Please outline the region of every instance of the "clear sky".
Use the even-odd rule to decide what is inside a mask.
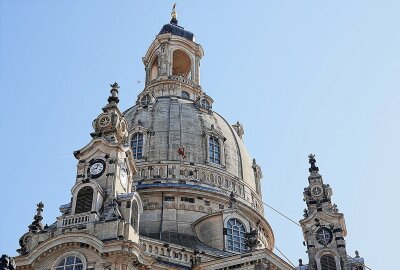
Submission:
[[[345,215],[348,233],[347,250],[351,256],[357,249],[373,270],[394,269],[399,239],[397,228],[399,220],[398,199],[399,181],[400,125],[400,1],[338,0],[318,0],[204,1],[178,1],[177,6],[179,24],[193,32],[206,53],[202,61],[202,88],[215,100],[214,109],[233,123],[240,120],[245,128],[245,142],[251,154],[263,168],[263,200],[297,221],[301,219],[304,206],[302,191],[307,184],[309,151],[315,153],[320,172],[333,189],[333,201]],[[77,165],[72,153],[90,141],[91,122],[100,112],[109,94],[109,84],[116,81],[120,84],[120,108],[125,109],[133,105],[139,92],[143,89],[144,69],[141,58],[162,26],[169,21],[172,1],[34,0],[0,0],[0,64],[2,165],[0,202],[2,211],[0,234],[0,252],[15,256],[19,238],[33,219],[36,203],[42,200],[45,205],[44,222],[50,224],[60,215],[58,207],[70,201],[70,190],[75,180]],[[300,228],[267,209],[266,216],[275,233],[277,247],[296,265],[299,257],[307,260]]]

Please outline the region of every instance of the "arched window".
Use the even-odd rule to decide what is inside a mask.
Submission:
[[[77,198],[75,210],[75,214],[81,213],[88,212],[92,210],[93,194],[94,193],[93,188],[89,186],[86,186],[82,188],[78,191]]]
[[[215,164],[220,164],[220,149],[219,140],[215,137],[211,136],[209,139],[209,156],[210,162],[217,163]]]
[[[150,80],[156,79],[158,75],[158,57],[156,57],[153,62],[152,66],[151,67],[150,76]]]
[[[324,270],[336,270],[336,262],[333,256],[329,255],[323,255],[321,258],[320,263],[321,261],[321,269]]]
[[[58,270],[83,270],[83,263],[80,258],[79,258],[75,256],[70,256],[66,258],[65,258],[57,265],[55,269]]]
[[[131,146],[133,154],[133,158],[136,159],[141,159],[143,154],[143,134],[141,133],[136,133],[132,136],[131,145]]]
[[[181,97],[186,99],[190,99],[190,94],[188,92],[184,91],[182,91],[181,96]]]
[[[150,104],[151,100],[151,99],[150,95],[146,94],[148,95],[143,96],[141,100],[141,105],[144,106],[148,106]]]
[[[172,75],[176,75],[191,79],[191,60],[187,54],[184,51],[180,50],[175,50],[173,53],[173,60]]]
[[[247,248],[246,247],[246,240],[245,235],[246,233],[244,225],[238,219],[232,218],[234,219],[230,219],[227,223],[227,246],[228,250],[240,252],[245,252]]]
[[[206,109],[209,110],[211,110],[211,105],[208,100],[204,99],[202,100],[201,101],[201,106]]]

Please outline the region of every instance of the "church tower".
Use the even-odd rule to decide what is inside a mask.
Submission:
[[[307,207],[304,211],[304,218],[300,222],[303,232],[309,260],[309,265],[304,267],[300,261],[299,270],[305,269],[310,270],[360,270],[364,269],[363,259],[358,256],[358,251],[355,259],[347,255],[345,237],[347,233],[344,215],[338,211],[337,205],[332,203],[331,199],[332,195],[332,189],[329,184],[324,184],[323,178],[319,173],[319,169],[316,165],[315,155],[311,154],[308,156],[310,165],[309,171],[310,175],[308,178],[309,185],[304,190],[304,197]]]
[[[71,202],[60,207],[61,214],[55,223],[49,226],[43,226],[41,222],[44,204],[39,202],[33,223],[28,227],[29,231],[21,237],[19,255],[15,260],[19,269],[75,269],[131,269],[135,266],[150,263],[141,253],[138,230],[139,218],[143,206],[139,195],[132,187],[132,177],[136,172],[136,166],[132,157],[132,152],[127,143],[127,123],[118,107],[118,84],[114,83],[111,90],[111,94],[103,111],[93,122],[94,133],[90,134],[93,138],[89,144],[74,153],[78,161],[76,178],[75,183],[71,190]]]

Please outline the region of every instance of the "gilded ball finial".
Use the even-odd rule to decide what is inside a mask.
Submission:
[[[170,23],[172,24],[176,24],[178,23],[177,19],[176,4],[175,2],[172,8],[171,15],[171,19]]]

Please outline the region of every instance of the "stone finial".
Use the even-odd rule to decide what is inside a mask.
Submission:
[[[31,225],[28,226],[30,232],[38,232],[44,229],[43,224],[40,222],[43,220],[42,211],[43,213],[44,204],[41,202],[37,204],[36,216],[35,214],[34,219],[34,220]]]
[[[245,134],[243,126],[238,120],[237,123],[233,125],[232,126],[241,140],[242,138],[243,140],[244,132]]]
[[[113,83],[115,84],[110,84],[111,88],[110,92],[111,94],[111,95],[108,99],[108,101],[109,103],[114,102],[118,104],[119,102],[118,94],[119,90],[118,89],[120,88],[117,82]]]
[[[0,270],[15,270],[16,268],[16,266],[15,262],[12,258],[7,255],[3,254],[0,259]]]
[[[303,266],[302,259],[299,259],[299,266]]]
[[[360,252],[356,250],[355,252],[356,258],[360,258],[359,253]]]
[[[312,173],[317,173],[319,170],[319,168],[315,166],[316,161],[315,156],[315,154],[311,154],[311,152],[308,156],[310,165],[311,165],[309,169],[309,172]]]

